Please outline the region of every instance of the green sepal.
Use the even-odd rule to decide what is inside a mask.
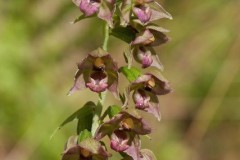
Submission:
[[[95,16],[87,16],[87,18],[84,14],[79,16],[72,22],[70,23],[74,24],[84,19],[90,18]]]
[[[92,136],[91,132],[90,132],[86,129],[82,131],[81,131],[79,135],[79,142],[81,142],[86,139],[88,138],[92,138]]]
[[[109,106],[104,113],[101,118],[102,121],[108,114],[109,118],[112,118],[113,117],[121,111],[121,107],[117,105],[111,105],[113,106]]]
[[[118,114],[120,111],[121,113],[121,107],[117,105],[113,105],[109,107],[109,117],[111,118]]]
[[[119,70],[119,72],[123,73],[124,76],[131,82],[132,82],[138,78],[141,74],[141,71],[138,69],[134,67],[129,68],[127,67],[121,67]]]

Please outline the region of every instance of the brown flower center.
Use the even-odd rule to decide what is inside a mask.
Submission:
[[[97,71],[101,71],[105,69],[105,65],[103,59],[99,57],[97,58],[96,58],[93,64],[95,70]]]
[[[156,83],[155,85],[155,80],[152,78],[146,82],[145,85],[145,90],[150,91],[151,91],[154,86],[155,88]]]
[[[92,156],[91,152],[83,148],[81,150],[81,155],[86,158],[90,157],[91,156]]]
[[[153,36],[151,37],[142,44],[144,45],[148,45],[155,41],[155,37]]]
[[[132,119],[130,118],[126,118],[124,119],[123,119],[121,123],[123,127],[123,128],[128,129],[133,129],[134,127],[134,123]]]
[[[135,5],[140,5],[144,4],[144,0],[135,0]]]

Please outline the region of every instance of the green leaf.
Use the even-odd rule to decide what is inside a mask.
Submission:
[[[109,106],[104,113],[101,118],[102,121],[107,115],[111,118],[117,114],[121,111],[121,107],[116,105],[111,105],[113,106]]]
[[[92,102],[90,101],[88,102],[81,108],[71,115],[64,121],[63,122],[58,128],[58,130],[60,129],[67,124],[76,119],[78,119],[78,135],[80,132],[81,131],[85,129],[91,130],[92,120],[94,111],[96,107],[96,105]]]
[[[117,27],[111,30],[111,35],[115,36],[115,37],[120,39],[126,42],[126,43],[130,43],[131,42],[135,39],[136,35],[136,33],[132,28],[128,27]]]
[[[111,118],[118,114],[121,110],[121,107],[116,105],[113,105],[109,107],[109,117]]]
[[[130,69],[127,67],[121,67],[119,70],[120,72],[124,74],[127,79],[131,82],[137,79],[141,74],[140,70],[134,67],[131,67]]]
[[[92,136],[91,132],[90,132],[86,129],[82,131],[79,136],[79,142],[81,142],[86,139],[88,138],[92,138]]]
[[[95,109],[94,114],[92,118],[92,123],[91,121],[92,124],[91,129],[92,135],[95,135],[95,133],[100,124],[100,118],[102,111],[103,106],[102,105],[100,102],[101,101],[99,101]]]

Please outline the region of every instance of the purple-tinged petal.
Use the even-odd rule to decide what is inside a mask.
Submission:
[[[94,136],[96,140],[100,140],[101,139],[107,135],[111,134],[112,133],[119,128],[119,124],[122,120],[123,115],[122,114],[118,114],[112,118],[101,125],[99,127],[96,132],[95,136]]]
[[[155,42],[155,38],[154,35],[149,31],[151,30],[145,30],[144,32],[140,33],[141,34],[137,36],[135,40],[130,44],[135,45],[141,44],[146,45],[151,44],[154,40]]]
[[[72,0],[72,1],[75,5],[79,7],[80,6],[81,0]]]
[[[142,68],[146,68],[152,65],[153,61],[152,56],[152,52],[151,54],[150,50],[147,50],[143,47],[138,47],[140,48],[136,48],[133,53],[134,57],[136,61],[142,64]]]
[[[80,4],[79,8],[80,6],[80,10],[87,16],[90,16],[96,13],[99,9],[100,3],[96,0],[81,0]]]
[[[116,72],[117,76],[111,77],[113,76],[108,75],[109,79],[108,86],[109,84],[108,90],[113,94],[115,98],[119,99],[118,83],[118,72],[117,74]]]
[[[155,94],[149,93],[148,94],[150,97],[149,106],[146,108],[144,110],[149,113],[154,115],[158,120],[159,121],[161,120],[161,116],[159,108],[160,106],[158,98]]]
[[[157,54],[153,48],[151,47],[147,48],[150,50],[152,54],[152,58],[153,62],[151,66],[155,67],[161,70],[162,72],[164,69],[164,67],[159,58]]]
[[[75,146],[71,148],[70,148],[64,152],[62,156],[62,160],[66,160],[79,159],[81,152],[80,151],[81,149],[82,148],[77,145]]]
[[[148,23],[151,17],[151,13],[152,15],[150,8],[142,5],[138,7],[134,7],[133,10],[134,13],[143,24],[147,23],[147,21]]]
[[[91,55],[93,57],[98,58],[96,57],[101,57],[101,58],[110,54],[104,50],[103,49],[99,47],[99,48],[90,52],[89,55]]]
[[[85,160],[96,159],[96,158],[99,160],[105,160],[109,158],[107,157],[111,157],[110,156],[99,142],[93,139],[89,138],[90,139],[86,139],[78,144],[76,143],[69,146],[67,142],[67,146],[68,145],[66,150],[64,152],[62,158],[62,160],[79,160],[77,159]]]
[[[162,72],[164,69],[163,64],[161,62],[158,56],[156,55],[152,55],[152,58],[153,62],[151,66],[155,67],[161,70]]]
[[[115,0],[111,0],[105,1],[107,0],[102,0],[99,10],[98,15],[99,18],[105,20],[112,29],[113,25],[113,20],[112,18],[114,10],[114,4]]]
[[[102,58],[104,62],[106,68],[105,69],[107,73],[108,79],[108,90],[118,99],[119,99],[118,82],[119,75],[118,74],[118,67],[116,62],[115,61],[114,62],[112,58],[109,54],[103,57]]]
[[[111,144],[110,144],[112,149],[118,152],[121,152],[125,150],[129,147],[129,143],[128,145],[130,139],[129,134],[128,136],[127,132],[119,130],[116,130],[111,136]]]
[[[164,95],[170,93],[172,90],[170,86],[168,81],[164,80],[163,78],[159,78],[149,73],[148,73],[139,77],[131,84],[130,88],[131,90],[142,89],[150,92],[157,95]]]
[[[78,69],[76,73],[75,74],[74,81],[74,85],[73,85],[68,93],[68,95],[70,95],[76,91],[85,88],[84,82],[82,78],[82,74],[84,76],[90,72],[91,72],[92,68],[92,57],[88,56],[86,58],[81,61],[83,62],[78,63]]]
[[[144,54],[142,58],[141,56],[142,60],[142,68],[146,68],[150,66],[151,66],[151,65],[153,61],[151,55],[152,54]]]
[[[147,75],[150,75],[155,82],[155,86],[153,87],[151,92],[157,95],[164,95],[169,93],[172,92],[172,88],[170,86],[169,82],[161,78],[159,78],[153,75],[148,73]]]
[[[150,31],[154,36],[155,40],[151,43],[151,46],[158,46],[165,43],[169,41],[169,38],[162,32],[157,31],[153,30],[150,30]]]
[[[151,79],[151,75],[145,74],[140,76],[133,82],[132,83],[130,86],[130,91],[140,89],[144,89],[145,85],[144,84]]]
[[[78,77],[74,79],[74,84],[71,88],[67,94],[68,95],[70,96],[71,95],[75,92],[79,90],[81,90],[85,88],[86,88],[84,84],[85,83],[82,77],[83,76],[76,76]],[[80,73],[79,72],[79,70],[78,70],[76,74]]]
[[[131,157],[132,157],[133,160],[140,160],[141,156],[140,150],[141,146],[141,142],[139,138],[135,138],[132,142],[129,148],[124,151],[124,153],[125,153]]]
[[[132,132],[137,134],[144,135],[151,133],[151,129],[149,125],[141,118],[136,117],[126,112],[121,112],[118,114],[108,121],[107,121],[100,126],[96,132],[95,137],[95,139],[99,140],[105,136],[111,134],[116,130],[120,130],[118,129],[129,131],[127,132]]]
[[[144,109],[149,107],[150,96],[149,96],[142,90],[138,90],[134,92],[133,95],[133,99],[137,109],[144,110]]]
[[[94,92],[95,92],[99,93],[104,91],[106,90],[108,86],[107,82],[107,78],[106,74],[102,73],[104,72],[100,72],[96,71],[98,72],[93,72],[90,77],[90,81],[89,79],[90,82],[86,83],[86,87],[87,87]]]
[[[164,33],[168,33],[169,31],[169,30],[162,27],[151,24],[149,25],[147,25],[146,28],[147,29],[156,31]]]
[[[133,132],[141,135],[145,135],[151,133],[151,129],[150,127],[143,118],[139,118],[132,115],[126,112],[121,112],[123,115],[122,120],[120,124],[121,127],[119,127],[126,130],[133,131]]]
[[[141,155],[139,160],[157,160],[157,159],[152,151],[147,149],[141,149],[140,153]]]
[[[150,5],[152,6],[150,7],[155,9],[151,9],[152,15],[150,21],[153,21],[158,20],[164,18],[173,19],[170,13],[167,12],[158,2],[154,1],[153,5]]]
[[[160,115],[159,106],[159,102],[157,96],[151,93],[147,92],[146,92],[143,90],[138,90],[133,93],[133,98],[136,108],[137,109],[145,111],[152,114],[160,121]]]

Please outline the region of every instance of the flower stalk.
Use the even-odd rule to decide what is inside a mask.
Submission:
[[[104,39],[102,48],[106,51],[108,50],[109,34],[109,27],[107,23],[105,23],[104,28]]]
[[[169,39],[166,34],[167,30],[152,22],[164,18],[172,19],[171,15],[155,0],[124,0],[120,1],[114,0],[72,0],[83,14],[73,22],[75,23],[90,17],[97,17],[105,21],[104,30],[104,36],[102,46],[93,51],[89,52],[86,57],[77,66],[77,71],[74,78],[74,83],[70,90],[68,95],[80,90],[87,88],[94,93],[98,93],[99,97],[96,103],[90,101],[70,116],[61,124],[59,128],[76,119],[78,120],[77,129],[77,135],[69,138],[62,156],[62,160],[107,160],[111,155],[106,148],[111,148],[112,152],[118,152],[126,160],[157,160],[152,151],[146,149],[142,149],[141,142],[141,136],[148,136],[152,131],[151,127],[143,116],[137,111],[146,112],[155,116],[157,120],[160,120],[160,105],[158,97],[170,93],[172,90],[168,82],[165,78],[157,76],[151,73],[143,73],[145,68],[154,67],[162,71],[163,67],[155,50],[154,47],[167,43]],[[110,36],[114,36],[122,40],[127,43],[129,47],[124,51],[124,57],[127,64],[119,67],[113,56],[108,50]],[[111,92],[117,100],[121,100],[122,106],[113,104],[107,108],[104,103],[107,91]],[[123,93],[119,92],[118,87],[122,85],[119,81],[119,76],[125,76],[129,81],[128,87],[124,89]],[[103,137],[109,137],[110,143],[104,142]],[[133,60],[140,64],[140,68],[133,65]],[[131,100],[134,105],[129,105]],[[127,109],[131,107],[133,112]],[[103,108],[106,108],[103,114]]]

